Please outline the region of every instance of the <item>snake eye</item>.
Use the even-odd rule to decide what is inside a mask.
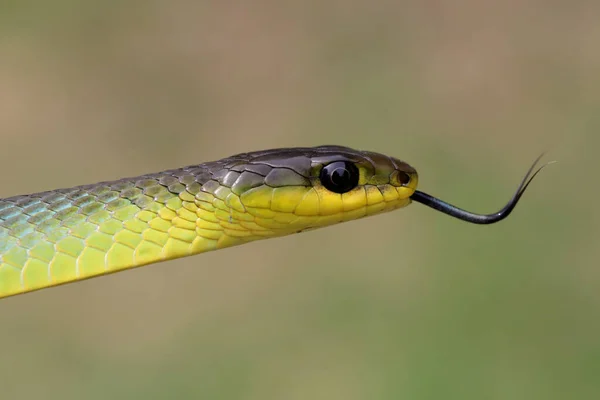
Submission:
[[[320,174],[320,181],[323,186],[330,191],[341,194],[349,191],[356,187],[359,181],[359,170],[353,163],[342,161],[337,161],[329,164],[323,167]]]

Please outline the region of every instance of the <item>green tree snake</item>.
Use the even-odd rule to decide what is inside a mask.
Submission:
[[[352,220],[404,207],[415,201],[465,221],[481,224],[497,222],[508,216],[531,181],[543,167],[534,170],[539,158],[532,166],[513,197],[501,211],[486,216],[465,211],[417,190],[418,176],[416,170],[405,162],[382,154],[339,146],[321,146],[310,148],[285,148],[243,153],[216,161],[129,178],[0,199],[0,298],[172,259],[224,248],[257,240],[282,236]]]

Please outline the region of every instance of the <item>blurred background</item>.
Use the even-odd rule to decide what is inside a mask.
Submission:
[[[247,2],[7,0],[0,3],[0,193],[3,197],[147,173],[221,158],[240,152],[276,147],[338,144],[390,154],[411,163],[420,173],[420,189],[476,212],[495,212],[510,197],[531,162],[542,151],[560,162],[542,172],[508,221],[486,227],[464,224],[417,204],[400,211],[289,237],[269,240],[3,300],[0,304],[0,389],[2,399],[551,399],[600,399],[600,214],[597,207],[600,133],[600,3],[593,1],[482,1],[468,0]]]

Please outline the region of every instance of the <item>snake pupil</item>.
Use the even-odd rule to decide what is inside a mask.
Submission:
[[[338,161],[329,164],[323,167],[320,174],[320,180],[322,185],[327,189],[336,193],[344,193],[350,191],[358,185],[359,177],[359,170],[353,163],[342,161]]]

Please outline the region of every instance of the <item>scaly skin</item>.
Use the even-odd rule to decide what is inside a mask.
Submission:
[[[261,239],[282,236],[392,210],[408,205],[418,182],[416,171],[406,163],[383,155],[336,146],[323,146],[314,148],[278,149],[241,154],[213,162],[131,178],[8,198],[0,200],[0,297],[5,297],[167,260],[201,253]],[[359,186],[343,195],[330,192],[321,185],[319,175],[322,166],[333,161],[352,161],[360,170]],[[402,185],[394,180],[398,170],[412,177],[408,185]]]

